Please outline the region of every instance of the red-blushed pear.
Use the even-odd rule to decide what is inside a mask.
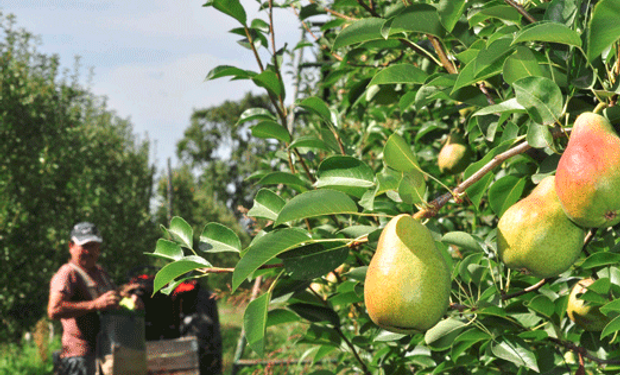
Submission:
[[[554,176],[548,176],[539,183],[528,196],[519,201],[506,210],[498,222],[497,235],[498,254],[501,260],[510,268],[524,271],[535,276],[542,278],[554,277],[567,270],[576,260],[582,248],[585,235],[584,230],[569,220],[562,208],[554,188]]]
[[[567,314],[572,321],[587,331],[602,331],[606,325],[610,322],[610,319],[601,312],[598,306],[592,306],[579,297],[589,290],[587,288],[594,283],[594,280],[590,278],[581,280],[575,284],[569,296],[569,300],[567,306]]]
[[[400,333],[410,333],[423,332],[434,326],[445,314],[448,307],[451,288],[451,273],[443,257],[437,248],[429,230],[411,216],[402,214],[391,219],[383,230],[379,239],[377,249],[368,267],[364,287],[364,297],[367,310],[374,323],[387,330]]]
[[[599,228],[612,226],[620,222],[620,139],[607,119],[600,115],[592,113],[582,113],[575,121],[567,147],[560,159],[556,173],[556,190],[563,208],[569,218],[582,227],[591,228]]]

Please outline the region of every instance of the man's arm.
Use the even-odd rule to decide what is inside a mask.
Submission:
[[[110,309],[118,306],[119,296],[117,292],[112,290],[105,293],[94,300],[77,302],[73,301],[69,301],[67,296],[63,293],[58,291],[53,291],[50,295],[48,307],[48,316],[52,319],[73,318],[78,317],[90,312]]]

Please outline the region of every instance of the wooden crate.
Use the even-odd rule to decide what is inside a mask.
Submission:
[[[171,375],[199,375],[198,344],[196,337],[191,336],[177,339],[151,341],[147,341],[146,345],[148,374],[158,375],[162,374]]]

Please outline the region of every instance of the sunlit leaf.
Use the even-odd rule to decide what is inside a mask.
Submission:
[[[344,29],[337,35],[333,45],[333,50],[350,45],[371,40],[379,39],[383,39],[381,32],[384,20],[380,18],[369,18],[356,21]]]
[[[241,243],[236,233],[227,227],[221,224],[213,222],[206,225],[200,237],[199,249],[205,252],[213,253],[222,252],[240,252],[241,248]]]
[[[193,248],[193,230],[189,224],[181,217],[176,216],[171,219],[170,226],[167,231],[173,236],[174,240],[179,241],[182,246],[189,248]]]
[[[307,232],[299,228],[285,228],[287,229],[275,230],[255,239],[237,264],[233,273],[232,282],[232,290],[235,291],[241,283],[260,267],[281,253],[298,247],[312,240]]]
[[[541,77],[525,77],[513,83],[512,85],[515,91],[516,98],[519,103],[525,107],[531,119],[537,123],[544,125],[550,125],[558,121],[563,109],[563,102],[562,93],[557,84],[547,78]]]
[[[273,221],[277,220],[277,216],[286,203],[285,200],[270,190],[266,189],[260,189],[257,193],[252,207],[247,214],[250,217],[258,217],[267,219]]]
[[[517,33],[512,44],[535,41],[542,42],[546,42],[570,45],[581,47],[581,39],[579,34],[565,25],[551,21],[541,21],[527,26]]]
[[[165,266],[157,273],[153,282],[153,294],[178,277],[196,269],[203,268],[207,268],[212,267],[210,263],[202,257],[192,255],[177,260]]]
[[[276,226],[280,224],[295,220],[306,218],[326,215],[345,214],[354,214],[358,212],[356,203],[346,194],[335,190],[322,189],[305,192],[296,196],[292,199],[282,208],[274,225]]]

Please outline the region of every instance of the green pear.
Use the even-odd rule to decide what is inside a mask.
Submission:
[[[448,307],[451,288],[451,273],[444,259],[437,248],[429,230],[409,215],[401,214],[391,219],[381,233],[376,251],[368,267],[364,288],[364,299],[370,317],[375,324],[387,330],[406,334],[425,331],[435,325],[445,314]]]
[[[612,226],[620,222],[620,139],[607,119],[597,114],[591,113],[582,113],[575,121],[567,147],[561,157],[556,172],[556,190],[564,210],[569,218],[582,227],[591,228],[599,228]]]
[[[120,300],[119,305],[119,306],[124,308],[128,310],[134,310],[136,309],[136,305],[134,300],[130,297],[124,297]]]
[[[513,205],[505,211],[498,223],[497,243],[499,258],[510,268],[520,270],[541,278],[554,277],[567,270],[576,260],[582,248],[585,236],[585,231],[568,219],[562,208],[554,188],[554,177],[550,176],[543,179],[530,194]]]
[[[594,283],[594,279],[588,278],[580,281],[575,284],[569,296],[569,300],[567,306],[567,314],[572,321],[587,331],[602,331],[609,322],[610,320],[608,317],[601,313],[599,307],[590,305],[579,297],[587,291],[587,287]]]
[[[461,135],[457,133],[451,133],[448,137],[438,156],[438,165],[442,173],[455,174],[462,172],[469,166],[472,160],[473,154],[472,150]]]

